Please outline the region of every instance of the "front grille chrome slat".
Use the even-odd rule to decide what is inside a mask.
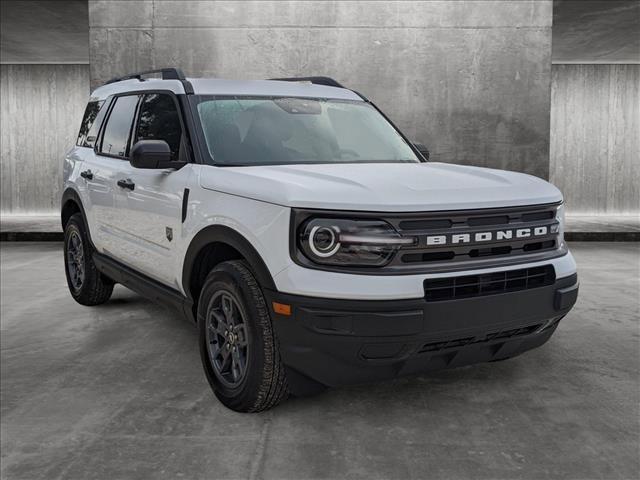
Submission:
[[[402,236],[418,240],[414,244],[403,246],[388,267],[409,268],[439,266],[464,263],[480,263],[495,258],[497,262],[521,255],[529,255],[557,250],[561,248],[558,237],[558,223],[556,219],[557,204],[523,207],[514,207],[480,210],[441,212],[418,214],[405,214],[386,218]]]

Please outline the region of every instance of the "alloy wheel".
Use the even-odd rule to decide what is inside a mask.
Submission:
[[[249,356],[249,345],[245,315],[234,295],[230,291],[222,290],[215,293],[210,302],[207,316],[206,331],[207,349],[212,366],[217,377],[225,385],[232,388],[240,385],[246,375]]]
[[[84,259],[84,251],[82,239],[76,229],[71,231],[67,240],[67,267],[70,280],[74,290],[79,291],[83,284],[85,276]]]

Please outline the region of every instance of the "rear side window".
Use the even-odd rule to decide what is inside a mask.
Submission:
[[[154,93],[145,95],[141,103],[139,117],[136,140],[162,140],[166,141],[170,148],[172,155],[172,160],[178,160],[182,135],[182,131],[178,109],[172,97],[167,94]]]
[[[92,101],[87,104],[80,129],[76,145],[86,147],[93,147],[96,139],[97,131],[104,116],[104,112],[102,108],[104,101]]]
[[[107,155],[122,157],[127,156],[127,149],[133,120],[138,100],[138,95],[129,95],[115,98],[115,103],[108,118],[101,143],[100,152]]]

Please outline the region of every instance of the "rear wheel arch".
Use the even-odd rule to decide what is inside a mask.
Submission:
[[[266,264],[258,252],[243,235],[229,227],[221,225],[213,225],[205,228],[196,234],[189,246],[186,253],[183,265],[182,284],[185,292],[192,302],[194,312],[194,318],[197,318],[197,306],[200,293],[209,272],[222,262],[232,260],[244,260],[255,277],[261,287],[271,290],[275,290],[275,284]]]
[[[61,203],[61,222],[63,230],[71,217],[76,213],[81,213],[85,226],[87,229],[87,233],[90,238],[90,233],[88,230],[88,224],[86,216],[80,196],[75,189],[69,187],[63,192]]]

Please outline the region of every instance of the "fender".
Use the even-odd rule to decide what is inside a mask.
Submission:
[[[188,248],[185,256],[183,265],[182,284],[184,290],[190,298],[191,296],[191,276],[195,260],[203,248],[212,243],[216,242],[225,243],[237,250],[249,264],[251,270],[262,287],[271,290],[276,290],[275,284],[271,275],[266,265],[260,255],[246,238],[241,234],[229,227],[221,225],[212,225],[202,229],[195,235]]]
[[[73,187],[67,187],[63,193],[61,200],[61,216],[60,218],[63,230],[64,232],[64,206],[68,201],[72,201],[78,205],[81,214],[83,218],[84,224],[86,227],[86,232],[92,247],[93,247],[95,251],[95,247],[92,241],[89,226],[83,204],[79,194]]]

